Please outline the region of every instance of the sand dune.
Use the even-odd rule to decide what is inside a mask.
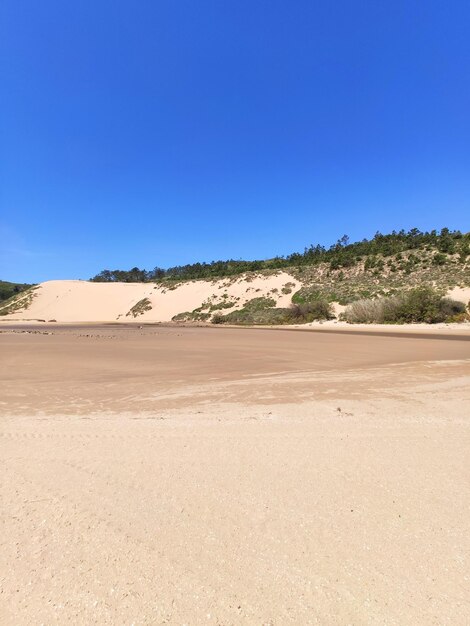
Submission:
[[[191,281],[178,284],[173,288],[165,287],[151,283],[97,283],[75,280],[48,281],[40,284],[34,291],[34,296],[29,306],[12,314],[0,317],[1,322],[28,320],[27,321],[39,320],[63,322],[170,322],[174,316],[184,312],[190,312],[208,302],[215,305],[225,302],[233,303],[233,307],[223,309],[224,314],[241,307],[250,299],[258,297],[269,297],[274,299],[278,307],[290,306],[292,294],[301,287],[301,283],[285,271],[269,275],[245,276],[209,281]],[[450,296],[467,304],[470,300],[470,288],[455,287],[449,292]],[[152,307],[134,317],[130,312],[132,308],[146,298]],[[333,304],[337,314],[343,310],[343,306]]]
[[[149,300],[152,308],[137,316],[139,321],[168,322],[177,314],[195,309],[209,299],[216,304],[226,300],[235,303],[232,308],[224,309],[224,313],[242,307],[245,302],[255,297],[266,296],[274,297],[278,306],[286,306],[290,303],[291,295],[282,293],[283,286],[290,282],[292,290],[299,289],[299,282],[290,275],[284,272],[266,276],[257,276],[248,280],[244,277],[213,281],[194,281],[182,283],[173,288],[166,288],[150,283],[96,283],[72,280],[48,281],[40,284],[34,292],[33,300],[26,309],[4,317],[2,321],[15,320],[53,319],[59,322],[80,322],[131,321],[136,318],[129,314],[132,307],[145,298]]]

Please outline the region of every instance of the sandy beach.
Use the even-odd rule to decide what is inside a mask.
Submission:
[[[470,2],[294,2],[5,2],[1,12],[0,307],[0,626],[470,626],[470,88]]]
[[[2,572],[1,619],[4,624],[336,624],[463,625],[468,623],[469,489],[470,343],[468,335],[449,338],[365,335],[246,329],[84,326],[3,327],[1,331],[1,412],[3,529],[0,562]]]

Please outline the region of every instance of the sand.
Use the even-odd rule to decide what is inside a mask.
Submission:
[[[246,302],[254,298],[263,297],[273,298],[277,307],[288,307],[291,303],[292,294],[301,287],[301,283],[288,273],[279,271],[266,275],[247,274],[230,278],[211,281],[191,281],[178,284],[172,288],[166,287],[152,283],[97,283],[75,280],[58,280],[41,283],[34,291],[34,297],[27,308],[6,316],[0,316],[0,327],[12,321],[30,323],[41,319],[41,323],[51,320],[62,323],[121,322],[135,321],[139,323],[170,322],[174,316],[184,312],[190,312],[209,302],[213,305],[232,303],[232,307],[220,309],[224,314],[243,307]],[[447,295],[467,304],[470,300],[470,288],[455,287]],[[151,308],[134,318],[130,313],[131,309],[144,298],[150,303]],[[346,308],[337,303],[332,303],[336,317]]]
[[[470,342],[467,336],[390,336],[244,329],[50,325],[28,329],[3,326],[0,333],[2,505],[0,616],[3,624],[308,624],[467,625],[469,613],[469,492]]]
[[[145,298],[151,303],[151,309],[138,316],[137,322],[170,322],[173,316],[183,312],[192,311],[210,299],[214,305],[225,301],[233,303],[233,307],[223,309],[224,314],[241,307],[250,299],[258,297],[273,297],[276,301],[276,306],[289,306],[292,294],[300,287],[300,283],[289,274],[282,271],[268,275],[248,276],[243,275],[232,278],[212,281],[191,281],[177,284],[173,288],[165,287],[151,283],[98,283],[76,280],[55,280],[42,283],[35,289],[31,304],[26,309],[1,318],[0,322],[27,320],[32,321],[37,320],[63,322],[103,322],[116,321],[127,322],[135,320],[129,313],[132,307]],[[290,285],[291,292],[283,294],[282,289],[286,284]]]
[[[470,304],[470,287],[455,287],[448,291],[447,296],[451,298],[465,303],[466,305]]]

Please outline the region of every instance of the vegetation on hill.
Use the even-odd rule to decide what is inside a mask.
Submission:
[[[470,287],[470,234],[444,228],[440,231],[421,232],[416,229],[383,235],[378,232],[372,239],[351,243],[345,235],[328,249],[318,245],[307,248],[303,252],[264,261],[221,261],[180,266],[165,270],[158,268],[150,272],[137,268],[127,271],[105,270],[90,280],[97,282],[157,282],[161,294],[177,289],[182,281],[203,279],[213,281],[219,279],[217,290],[192,311],[184,311],[172,317],[175,322],[211,322],[218,324],[262,325],[303,323],[334,318],[332,303],[348,306],[341,318],[349,322],[384,323],[470,321],[465,305],[444,297],[451,287]],[[0,295],[14,290],[14,296],[0,302],[0,316],[27,309],[35,296],[37,287],[0,282]],[[280,271],[285,270],[296,281],[279,285],[263,295],[263,289],[246,288],[245,295],[229,293],[231,284],[239,281],[247,284],[261,275],[265,278]],[[125,315],[136,318],[153,308],[150,298],[142,298]],[[261,296],[245,301],[250,289]]]
[[[90,280],[97,282],[139,282],[171,280],[215,279],[250,272],[258,272],[268,270],[293,269],[302,273],[308,268],[323,265],[329,271],[339,271],[361,266],[363,270],[377,276],[388,267],[393,272],[413,273],[420,261],[420,257],[423,252],[433,267],[443,267],[450,261],[464,266],[470,257],[470,233],[463,233],[445,228],[439,231],[422,232],[415,228],[408,231],[400,231],[385,235],[377,232],[373,239],[350,243],[346,234],[328,249],[321,245],[312,245],[301,252],[266,260],[245,261],[241,260],[214,261],[210,263],[196,263],[162,269],[158,267],[149,271],[136,267],[129,270],[104,270]]]
[[[196,310],[182,312],[172,317],[172,322],[202,322],[209,321],[210,317],[211,317],[211,313],[207,312],[201,312],[201,310],[194,309]]]
[[[312,321],[332,319],[334,316],[332,305],[325,301],[319,300],[313,303],[299,304],[292,304],[290,308],[275,307],[276,302],[271,298],[263,297],[260,297],[249,300],[241,309],[233,311],[225,315],[219,314],[214,315],[212,319],[213,324],[259,325],[274,325],[307,323]]]
[[[6,300],[0,301],[0,317],[18,312],[27,310],[31,304],[35,295],[35,291],[39,288],[36,286],[30,286],[16,293]]]
[[[126,315],[127,316],[137,317],[152,309],[151,301],[147,298],[143,298],[134,305],[129,311]]]
[[[0,281],[0,302],[3,302],[27,289],[31,287],[31,284],[24,284],[16,283],[5,281]]]
[[[238,297],[232,300],[229,299],[228,294],[225,293],[220,296],[212,296],[205,301],[197,308],[192,311],[184,311],[172,317],[172,321],[177,322],[198,322],[209,321],[213,313],[225,309],[230,309],[237,305]]]

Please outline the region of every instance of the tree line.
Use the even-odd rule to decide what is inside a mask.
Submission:
[[[238,260],[213,261],[209,263],[203,262],[176,266],[165,269],[157,267],[149,271],[135,267],[129,270],[104,270],[89,280],[96,282],[145,282],[167,280],[186,280],[222,278],[248,272],[272,269],[279,269],[328,263],[331,269],[350,268],[365,257],[390,256],[411,250],[427,249],[436,251],[441,254],[458,254],[463,263],[470,254],[470,234],[445,228],[423,232],[416,228],[407,231],[401,230],[386,234],[377,232],[373,238],[351,243],[348,236],[344,235],[334,244],[327,248],[319,244],[306,247],[303,252],[295,252],[286,256],[278,256],[271,259],[250,261]]]

